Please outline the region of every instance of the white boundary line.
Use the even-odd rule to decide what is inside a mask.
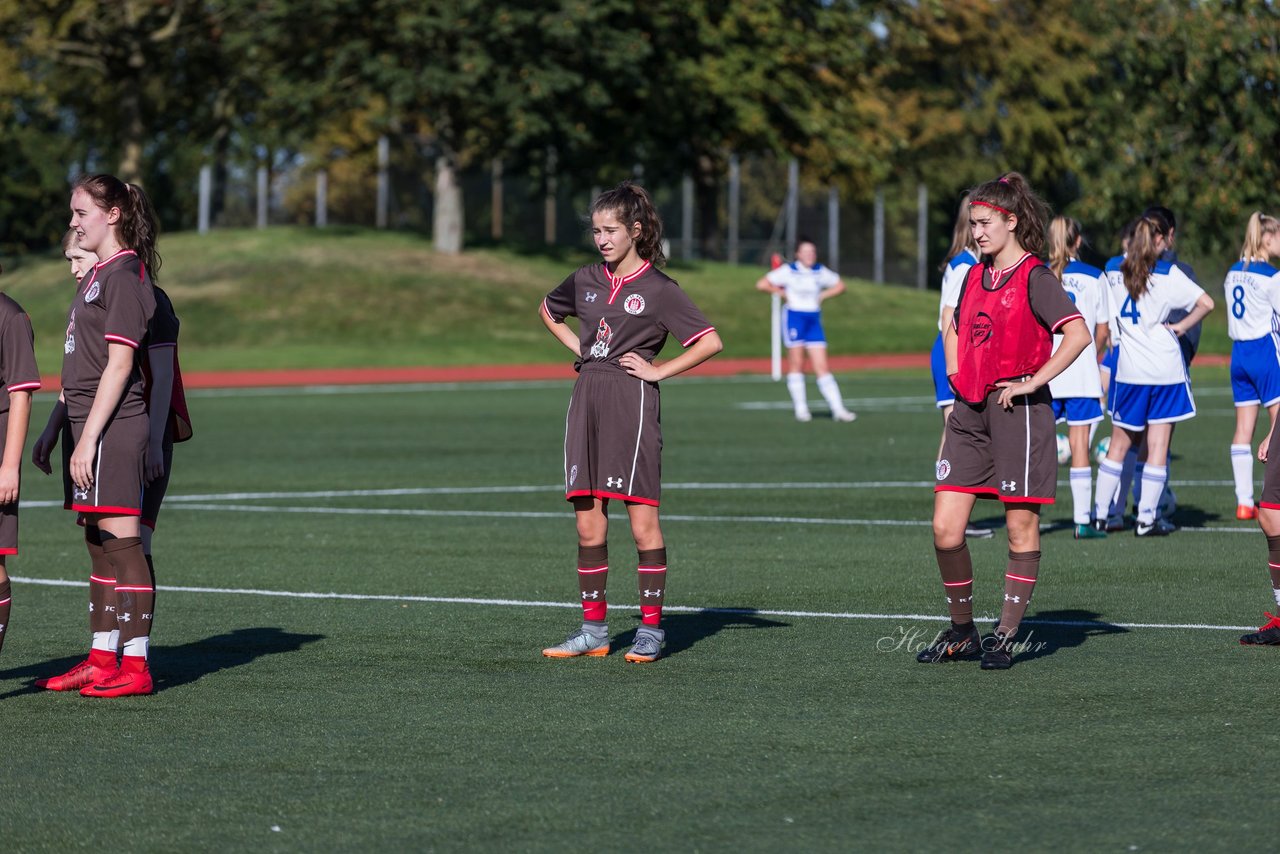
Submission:
[[[578,609],[580,603],[529,600],[373,594],[357,594],[286,591],[246,588],[222,588],[157,585],[157,591],[187,593],[238,595],[320,600],[363,601],[381,601],[539,608]],[[914,614],[887,614],[848,612],[817,612],[790,610],[681,606],[663,606],[666,612],[847,620],[905,620],[935,622],[949,622],[948,616]],[[1251,631],[1257,627],[1203,624],[1119,623],[1103,621],[1063,621],[1026,619],[1022,624],[1066,627],[1226,631]],[[87,587],[87,582],[61,579],[43,579],[13,576],[13,580],[19,583],[55,587]],[[611,603],[611,608],[636,611],[639,605]]]

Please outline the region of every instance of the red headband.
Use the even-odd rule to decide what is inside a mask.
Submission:
[[[1013,213],[1000,206],[990,202],[978,200],[970,202],[970,206],[983,206],[991,208],[1003,214],[1007,217],[1015,215]]]

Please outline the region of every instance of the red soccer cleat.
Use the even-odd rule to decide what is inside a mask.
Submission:
[[[1280,616],[1273,615],[1268,612],[1263,613],[1269,618],[1269,622],[1260,627],[1258,631],[1244,635],[1238,641],[1243,645],[1267,645],[1280,646]]]
[[[1258,512],[1256,506],[1240,504],[1236,510],[1236,519],[1244,521],[1257,519]]]
[[[138,695],[147,695],[153,693],[153,683],[149,670],[144,666],[141,670],[121,668],[103,679],[81,689],[80,694],[86,697],[118,697]]]
[[[114,655],[110,655],[110,665],[106,664],[105,657],[102,664],[95,663],[92,656],[77,664],[64,674],[37,679],[34,684],[40,688],[56,691],[70,691],[79,689],[105,679],[115,672],[117,665]]]

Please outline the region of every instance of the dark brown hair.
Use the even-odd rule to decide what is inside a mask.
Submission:
[[[1022,248],[1036,255],[1040,255],[1044,247],[1046,225],[1048,213],[1047,205],[1033,192],[1025,178],[1018,172],[1009,172],[996,179],[980,185],[970,191],[969,205],[984,205],[993,208],[1007,220],[1011,214],[1017,217],[1017,224],[1014,231],[1014,237]]]
[[[611,213],[629,230],[638,223],[640,227],[640,233],[635,239],[637,254],[656,267],[662,268],[667,260],[662,248],[663,232],[662,221],[648,193],[640,186],[630,181],[624,181],[615,187],[598,195],[590,206],[589,217],[601,212]]]
[[[73,190],[84,190],[101,210],[108,211],[117,207],[121,213],[120,218],[114,227],[116,236],[122,247],[135,251],[153,282],[158,281],[158,274],[162,261],[157,251],[158,224],[151,201],[141,187],[121,181],[112,175],[99,174],[80,178],[73,184]]]

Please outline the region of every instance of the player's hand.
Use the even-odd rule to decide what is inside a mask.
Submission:
[[[95,458],[95,442],[86,442],[83,438],[77,445],[70,459],[70,475],[74,484],[82,490],[87,490],[93,485],[93,466]]]
[[[14,504],[18,500],[19,492],[20,476],[17,470],[12,470],[0,468],[0,505]]]
[[[619,357],[619,364],[628,374],[648,382],[657,382],[661,377],[658,370],[652,363],[645,360],[634,352],[629,352]]]
[[[1271,439],[1271,434],[1270,431],[1258,446],[1257,455],[1258,460],[1262,463],[1266,463],[1268,459],[1268,452]]]
[[[1014,405],[1014,398],[1031,394],[1038,390],[1038,386],[1029,381],[1013,382],[1004,381],[997,383],[997,387],[1001,389],[997,401],[1001,407],[1010,411]]]
[[[145,481],[148,485],[164,474],[164,468],[163,447],[155,443],[151,443],[148,447],[144,471]]]
[[[1185,334],[1185,330],[1176,323],[1166,323],[1164,325],[1166,329],[1173,333],[1176,337],[1180,338]]]
[[[57,440],[56,436],[50,436],[42,432],[33,445],[31,462],[39,469],[47,475],[51,474],[52,470],[50,462],[50,457]]]

